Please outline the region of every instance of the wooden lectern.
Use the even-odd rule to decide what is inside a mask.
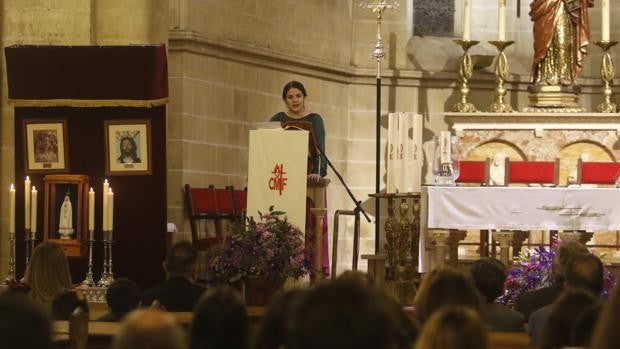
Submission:
[[[314,249],[313,272],[314,277],[313,280],[315,283],[323,280],[325,276],[323,270],[322,259],[324,247],[323,244],[323,221],[327,211],[325,199],[326,195],[326,189],[330,182],[328,178],[323,177],[317,182],[308,181],[307,188],[307,196],[314,202],[315,207],[310,210],[313,213],[315,221],[314,228]],[[307,235],[309,232],[305,231]]]

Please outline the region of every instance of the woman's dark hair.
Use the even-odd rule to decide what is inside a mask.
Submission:
[[[299,89],[302,93],[302,94],[305,98],[307,95],[304,85],[300,82],[294,80],[289,82],[284,86],[282,94],[282,99],[286,99],[286,96],[290,89],[294,88]]]
[[[248,344],[249,321],[247,315],[245,305],[238,291],[226,285],[218,285],[206,291],[201,297],[195,309],[190,334],[190,339],[191,343],[190,348],[194,349],[213,348],[246,349]]]

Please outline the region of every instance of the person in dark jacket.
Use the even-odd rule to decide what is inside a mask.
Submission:
[[[205,289],[195,283],[197,272],[197,265],[198,253],[194,246],[188,241],[181,241],[173,245],[170,249],[163,267],[167,276],[167,280],[162,284],[144,292],[142,297],[144,306],[151,306],[156,299],[165,310],[175,312],[187,312],[192,311],[195,305]]]

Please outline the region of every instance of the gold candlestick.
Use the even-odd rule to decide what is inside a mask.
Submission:
[[[504,103],[504,98],[507,92],[504,83],[507,79],[509,71],[509,65],[504,51],[508,46],[512,45],[515,41],[489,41],[489,43],[496,47],[499,53],[496,60],[495,69],[495,74],[497,85],[495,92],[496,97],[495,102],[490,105],[486,111],[500,113],[509,113],[514,111],[510,105]]]
[[[478,44],[480,41],[464,40],[452,40],[463,49],[463,53],[460,64],[459,73],[461,100],[452,106],[452,112],[478,112],[477,108],[471,103],[467,99],[469,92],[468,81],[471,77],[473,72],[473,66],[471,58],[468,51],[472,47]]]
[[[601,67],[601,79],[603,82],[603,91],[604,101],[597,106],[597,111],[601,113],[609,113],[616,112],[616,104],[612,101],[613,91],[611,87],[615,73],[615,69],[613,61],[608,51],[612,47],[616,45],[619,41],[598,41],[594,43],[603,50],[603,53]]]

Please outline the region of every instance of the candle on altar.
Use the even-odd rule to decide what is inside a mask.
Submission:
[[[610,41],[610,0],[602,0],[602,10],[601,8],[602,16],[601,24],[602,37],[602,41],[606,42]]]
[[[31,195],[31,208],[30,217],[31,221],[30,224],[31,228],[31,232],[34,233],[37,231],[37,201],[38,193],[35,186],[32,186]]]
[[[464,7],[463,28],[463,40],[466,41],[470,41],[471,37],[471,20],[472,4],[472,0],[464,0]]]
[[[89,192],[88,195],[88,205],[89,211],[88,220],[89,218],[88,224],[88,228],[90,232],[91,236],[90,240],[92,240],[92,236],[94,229],[94,224],[95,224],[94,220],[95,198],[95,193],[92,187],[91,187]]]
[[[27,175],[25,182],[24,191],[24,195],[25,203],[24,201],[25,217],[25,222],[24,220],[25,225],[24,228],[26,229],[30,229],[30,211],[31,207],[30,206],[31,186],[31,182],[28,176]]]
[[[108,206],[107,201],[108,203],[108,198],[107,194],[109,190],[109,183],[107,179],[105,179],[103,185],[103,192],[102,219],[102,230],[104,231],[108,231]]]
[[[111,188],[109,188],[108,197],[108,223],[107,221],[109,231],[113,231],[114,211],[113,213],[114,201],[114,193]]]
[[[506,39],[506,0],[499,0],[498,13],[498,41],[505,41]]]
[[[15,233],[15,188],[13,184],[11,184],[9,192],[9,233]]]

